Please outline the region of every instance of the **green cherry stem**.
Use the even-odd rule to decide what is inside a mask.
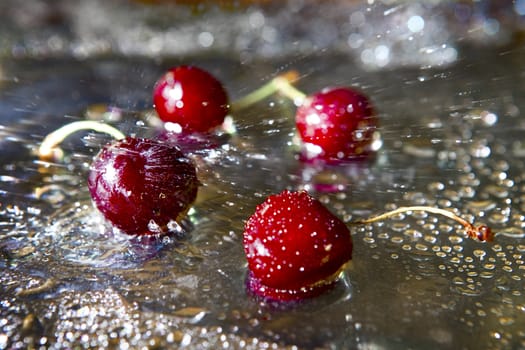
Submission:
[[[231,108],[234,112],[248,107],[256,102],[260,101],[276,92],[279,92],[292,99],[296,105],[300,105],[307,95],[300,91],[292,85],[300,77],[297,71],[292,70],[282,74],[272,79],[271,81],[245,96],[236,101],[231,104]]]
[[[60,160],[63,156],[63,152],[58,146],[65,138],[74,133],[83,130],[90,130],[108,134],[112,136],[116,139],[122,139],[126,136],[120,131],[109,124],[88,120],[81,121],[77,121],[67,124],[60,128],[52,132],[45,137],[37,151],[37,155],[42,159],[47,160]]]
[[[439,208],[427,206],[410,206],[406,207],[401,207],[385,213],[365,219],[350,222],[349,225],[358,225],[371,223],[388,219],[398,214],[417,211],[422,211],[445,216],[461,224],[465,229],[466,233],[469,238],[476,239],[480,241],[493,241],[494,237],[494,234],[488,226],[484,225],[475,226],[471,223],[453,213],[451,211]]]

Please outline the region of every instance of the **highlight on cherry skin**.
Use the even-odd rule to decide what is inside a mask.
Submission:
[[[410,213],[418,211],[425,211],[444,216],[463,225],[467,237],[481,241],[493,241],[494,235],[488,226],[483,225],[475,226],[448,210],[433,207],[421,206],[401,207],[393,211],[363,220],[354,221],[346,224],[333,214],[317,200],[304,191],[293,192],[286,190],[278,194],[269,196],[264,202],[256,207],[255,212],[246,220],[243,236],[243,244],[248,266],[248,271],[246,285],[249,293],[264,300],[283,302],[298,301],[316,296],[332,288],[338,281],[352,257],[353,244],[348,226],[367,224],[387,219],[401,213]]]

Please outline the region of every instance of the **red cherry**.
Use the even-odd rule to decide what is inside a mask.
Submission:
[[[320,159],[331,163],[366,157],[372,153],[371,145],[374,133],[378,127],[378,122],[369,99],[363,93],[345,87],[327,89],[306,98],[302,105],[298,107],[296,114],[296,126],[304,144],[304,150],[303,155],[305,159]]]
[[[179,124],[185,132],[205,132],[222,124],[229,110],[228,97],[226,92],[221,83],[209,73],[199,68],[192,66],[180,66],[171,69],[162,76],[157,82],[154,88],[153,95],[154,106],[161,120],[165,122],[170,122]]]
[[[112,224],[127,234],[143,235],[165,233],[178,228],[177,221],[187,210],[196,197],[199,184],[193,163],[176,147],[167,143],[153,140],[128,137],[122,140],[111,143],[105,146],[93,161],[88,179],[88,187],[95,205]]]
[[[281,194],[269,196],[264,203],[258,205],[254,214],[246,221],[243,242],[249,270],[247,286],[251,292],[264,298],[282,301],[297,300],[316,295],[335,283],[342,268],[352,257],[352,240],[348,227],[318,201],[305,192],[292,192],[285,190]]]

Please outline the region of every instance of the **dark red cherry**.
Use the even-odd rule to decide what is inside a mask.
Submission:
[[[160,119],[165,122],[178,123],[185,132],[204,132],[214,128],[222,124],[229,110],[229,105],[227,93],[220,82],[208,72],[193,66],[180,66],[171,69],[162,76],[157,82],[154,88],[153,95],[154,106]]]
[[[303,143],[303,155],[306,160],[313,159],[320,159],[331,163],[366,157],[373,152],[371,148],[374,133],[377,129],[378,123],[374,110],[368,98],[361,92],[345,87],[328,88],[306,98],[303,104],[296,111],[296,126]]]
[[[199,185],[194,164],[175,146],[155,140],[128,137],[124,139],[113,142],[105,146],[93,161],[88,179],[88,187],[94,203],[108,221],[125,233],[133,235],[141,235],[165,233],[179,229],[177,223],[195,200]]]
[[[299,300],[316,295],[334,284],[344,266],[352,258],[352,240],[348,227],[318,201],[305,192],[291,192],[286,190],[279,194],[270,196],[256,208],[255,212],[246,222],[243,238],[243,242],[249,270],[247,285],[250,291],[256,295],[268,299],[282,301]]]

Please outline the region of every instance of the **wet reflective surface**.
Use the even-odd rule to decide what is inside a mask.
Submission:
[[[516,20],[521,2],[504,10],[483,10],[484,36],[496,36],[499,40],[480,43],[464,34],[474,32],[448,26],[446,62],[429,61],[425,55],[394,55],[396,45],[375,44],[372,58],[366,50],[377,36],[362,27],[365,14],[387,27],[395,22],[390,15],[404,13],[408,31],[419,33],[437,17],[426,17],[434,9],[401,6],[344,4],[347,35],[344,49],[304,50],[292,55],[281,50],[271,59],[261,51],[265,46],[259,43],[249,57],[196,51],[184,56],[166,54],[155,58],[109,49],[102,55],[90,53],[81,57],[64,49],[94,43],[60,31],[62,46],[53,55],[40,53],[12,50],[0,58],[0,146],[2,151],[0,178],[0,348],[97,348],[129,348],[183,346],[190,348],[323,348],[452,349],[477,347],[498,349],[525,348],[525,292],[524,190],[525,146],[523,139],[525,99],[524,50],[519,41],[507,40],[505,19]],[[193,154],[203,186],[180,236],[149,240],[132,238],[112,231],[93,207],[85,184],[91,158],[108,138],[98,133],[76,133],[63,144],[66,160],[54,163],[40,161],[33,153],[46,134],[73,120],[105,117],[92,111],[110,106],[115,111],[111,122],[126,134],[156,135],[143,111],[150,108],[152,85],[168,66],[189,62],[209,70],[222,81],[234,101],[285,70],[296,69],[302,74],[297,86],[307,93],[332,85],[354,85],[369,95],[380,116],[382,146],[375,160],[328,168],[302,164],[295,157],[293,118],[296,106],[278,94],[231,115],[238,132],[215,148]],[[244,289],[246,266],[242,245],[243,223],[264,198],[283,189],[306,189],[346,222],[404,205],[429,205],[452,209],[469,221],[490,225],[497,234],[494,243],[481,243],[466,238],[460,226],[445,218],[417,212],[380,223],[351,228],[354,241],[353,262],[336,288],[320,297],[297,305],[270,305],[250,298]],[[214,14],[216,20],[237,16],[257,26],[280,22],[272,10],[250,7],[245,10]],[[467,10],[446,4],[435,9],[456,14],[453,23]],[[10,49],[19,38],[13,18],[7,39]],[[317,40],[311,31],[303,30],[303,44]],[[205,45],[210,39],[198,25],[195,31]],[[365,39],[360,47],[348,38],[356,33]],[[118,42],[135,42],[125,35],[112,38]],[[134,4],[121,11],[137,11],[142,5]],[[442,46],[441,36],[427,39]],[[210,28],[216,43],[222,43]],[[295,13],[308,14],[306,7]]]

